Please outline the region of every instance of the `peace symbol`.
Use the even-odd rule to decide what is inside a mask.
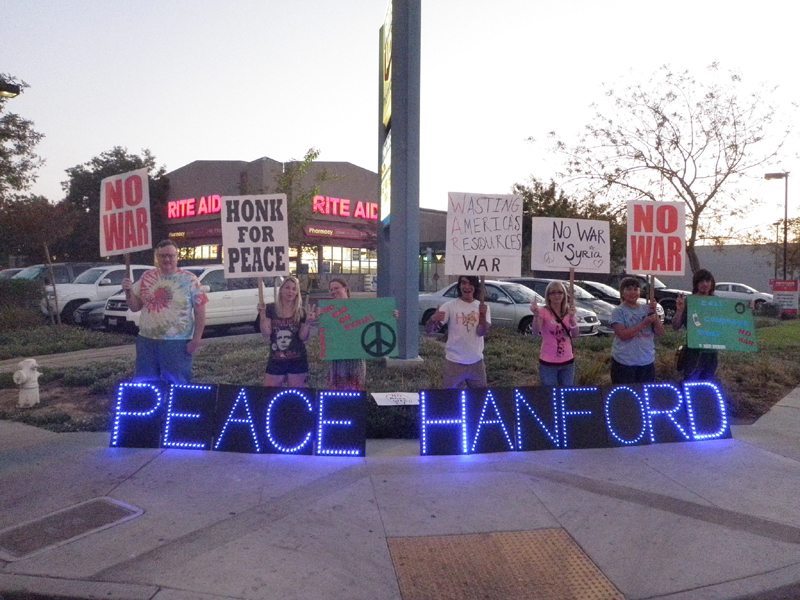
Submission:
[[[376,321],[367,325],[362,332],[361,337],[361,344],[364,351],[371,356],[376,357],[381,357],[390,354],[396,345],[396,335],[392,327],[383,322]]]

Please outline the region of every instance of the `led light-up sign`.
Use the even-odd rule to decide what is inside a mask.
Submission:
[[[327,391],[302,388],[295,389],[224,385],[171,385],[159,382],[124,382],[118,386],[112,424],[110,447],[154,447],[280,454],[310,454],[330,456],[363,456],[365,452],[366,405],[364,392]]]
[[[420,455],[434,455],[633,446],[669,442],[688,442],[731,438],[724,392],[715,382],[702,381],[679,384],[671,382],[600,387],[543,388],[537,387],[421,391],[419,395]],[[366,405],[364,392],[274,388],[228,385],[170,385],[163,382],[126,382],[118,385],[110,443],[112,447],[154,447],[280,454],[300,454],[326,456],[365,456]]]
[[[188,198],[168,201],[167,208],[167,219],[176,219],[192,217],[209,214],[216,214],[221,212],[221,195],[213,194],[215,195],[201,196],[199,199],[195,198]]]
[[[687,382],[682,384],[660,383],[615,386],[610,388],[588,387],[560,388],[508,388],[461,390],[428,390],[420,393],[420,454],[425,455],[608,447],[729,438],[730,428],[722,389],[714,382]]]
[[[377,203],[365,201],[356,201],[348,199],[319,195],[313,197],[312,212],[317,214],[356,218],[371,221],[377,221],[378,217],[379,207]]]

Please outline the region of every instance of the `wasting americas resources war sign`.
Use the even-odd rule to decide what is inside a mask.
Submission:
[[[671,275],[683,275],[685,268],[685,207],[684,203],[670,202],[632,201],[627,203],[627,251],[626,270],[630,273],[641,273]]]
[[[456,193],[450,192],[448,196],[445,273],[451,275],[519,276],[521,272],[522,222],[522,199],[516,196],[506,195]]]
[[[101,181],[100,198],[100,228],[99,232],[100,248],[100,256],[104,257],[124,254],[152,248],[152,235],[149,190],[147,168],[133,171],[108,177]]]
[[[287,198],[285,194],[228,196],[222,198],[221,226],[225,269],[224,274],[226,278],[238,278],[289,275]]]
[[[605,221],[541,217],[533,217],[532,222],[531,266],[532,270],[558,271],[568,271],[572,269],[581,272],[610,273],[610,246],[609,223]]]

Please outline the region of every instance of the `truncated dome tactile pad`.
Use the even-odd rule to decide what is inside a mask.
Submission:
[[[94,532],[113,526],[141,515],[142,510],[111,498],[102,496],[50,514],[38,519],[14,526],[0,531],[0,559],[12,561],[27,557],[47,549],[61,545]]]
[[[624,597],[563,529],[542,529],[527,531],[434,536],[389,538],[388,542],[403,600],[441,599],[450,598],[484,600],[538,599],[624,600]]]

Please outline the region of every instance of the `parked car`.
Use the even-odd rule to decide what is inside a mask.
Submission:
[[[56,310],[56,299],[62,323],[72,323],[74,314],[79,307],[87,302],[104,300],[121,290],[121,283],[126,274],[126,266],[122,264],[107,264],[102,266],[93,267],[84,271],[71,283],[51,285],[46,286],[45,291],[46,297],[42,304],[42,311],[47,315],[54,314]],[[153,267],[146,265],[131,265],[132,276],[136,278]]]
[[[83,327],[94,330],[101,330],[105,329],[104,318],[104,311],[106,300],[86,302],[74,311],[72,319],[74,324]]]
[[[721,297],[744,300],[751,304],[754,309],[759,309],[767,302],[773,302],[773,295],[768,293],[761,292],[745,284],[732,282],[721,282],[716,284],[714,294]]]
[[[622,300],[618,290],[606,284],[599,282],[585,280],[575,281],[582,288],[596,297],[607,302],[612,305],[620,305]],[[656,310],[662,324],[665,320],[665,313],[663,308],[660,304],[656,304]],[[640,303],[644,303],[647,301],[643,298],[640,298]]]
[[[486,280],[485,285],[485,301],[490,307],[492,326],[513,328],[524,334],[530,334],[532,318],[530,303],[535,298],[540,305],[544,303],[543,298],[528,287],[509,281]],[[457,282],[432,293],[419,294],[420,324],[425,325],[441,304],[457,297],[458,287]],[[600,321],[593,312],[578,307],[576,315],[581,336],[597,335]]]
[[[257,278],[224,279],[224,266],[220,264],[212,265],[181,267],[195,274],[206,292],[208,299],[206,306],[206,326],[221,329],[239,325],[252,325],[257,333],[259,329],[257,308],[258,302]],[[139,326],[140,312],[129,311],[124,293],[121,292],[112,296],[107,300],[104,311],[104,322],[107,329],[136,332]],[[274,302],[273,278],[265,278],[264,303]]]
[[[608,335],[613,333],[610,323],[611,315],[614,306],[604,301],[597,298],[574,283],[573,288],[576,308],[582,308],[595,313],[600,322],[599,332]],[[539,296],[544,297],[547,285],[556,279],[529,277],[521,277],[508,280],[519,283],[535,291]],[[568,281],[558,280],[562,282],[568,290],[569,285]]]
[[[11,278],[23,269],[21,268],[8,268],[0,270],[0,280],[5,280]]]
[[[66,262],[64,263],[53,263],[52,268],[54,281],[58,284],[73,282],[83,271],[102,263],[86,262]],[[36,264],[25,268],[11,277],[17,279],[23,279],[33,281],[40,281],[43,285],[47,284],[51,284],[48,265],[44,264]]]

